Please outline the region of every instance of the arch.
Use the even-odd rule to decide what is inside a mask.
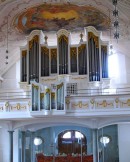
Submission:
[[[86,137],[83,133],[78,130],[68,130],[61,132],[58,136],[57,143],[58,141],[58,150],[59,154],[82,154],[82,153],[86,154],[87,152],[87,141]]]

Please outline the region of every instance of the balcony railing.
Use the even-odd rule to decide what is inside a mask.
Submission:
[[[22,111],[26,112],[30,110],[31,102],[31,91],[24,91],[18,90],[20,91],[0,91],[0,112],[14,112],[18,111],[18,112]]]
[[[0,100],[6,100],[4,101],[8,100],[12,100],[13,98],[13,100],[18,99],[30,99],[31,97],[31,91],[7,91],[9,92],[4,91],[2,92],[0,92]]]
[[[84,112],[84,114],[89,112],[105,112],[108,114],[111,112],[115,111],[115,113],[119,114],[130,111],[130,87],[126,87],[128,88],[105,89],[77,89],[74,93],[70,91],[72,90],[67,89],[65,100],[63,107],[58,109],[54,109],[54,107],[51,107],[48,111],[53,115],[52,111],[53,112],[58,114],[60,110],[60,112],[69,113],[74,113],[72,112],[79,114],[79,112]],[[0,112],[24,112],[28,112],[32,113],[31,102],[31,92],[30,90],[26,91],[20,91],[10,91],[8,92],[4,91],[0,91]],[[34,115],[35,117],[35,113],[39,115],[38,112],[40,113],[42,111],[47,111],[40,108],[37,112],[35,111],[34,111],[32,116]],[[42,115],[46,114],[45,112]]]
[[[66,93],[70,95],[67,95],[65,100],[66,106],[66,112],[69,113],[80,113],[80,112],[85,114],[90,113],[88,114],[94,115],[95,112],[96,116],[98,114],[110,115],[111,114],[128,114],[130,110],[130,87],[125,88],[107,89],[78,89],[75,94],[72,92],[70,91]]]
[[[66,91],[67,96],[76,96],[74,97],[79,96],[93,96],[106,95],[110,95],[108,96],[113,95],[119,95],[130,94],[130,87],[127,87],[123,88],[108,88],[100,89],[102,88],[92,89],[93,88],[89,89],[78,89],[75,91],[70,88],[71,89],[67,89],[67,93]]]

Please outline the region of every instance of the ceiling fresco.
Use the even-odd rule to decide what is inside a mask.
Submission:
[[[69,5],[59,4],[54,5],[48,4],[43,4],[38,6],[27,9],[26,11],[21,13],[14,19],[13,26],[19,30],[21,32],[25,33],[29,33],[33,30],[36,29],[40,29],[44,31],[56,31],[62,28],[64,28],[68,30],[80,30],[84,28],[82,27],[86,27],[90,25],[96,27],[96,29],[101,30],[105,30],[109,28],[109,22],[110,22],[108,17],[95,8],[90,6],[78,6],[70,4]]]
[[[126,62],[130,62],[128,58],[130,58],[130,0],[122,0],[118,1],[119,21],[119,27],[120,37],[118,43],[116,39],[113,38],[114,29],[113,24],[114,20],[113,13],[114,7],[111,0],[0,0],[0,76],[4,75],[19,59],[20,55],[19,47],[25,45],[27,40],[26,36],[30,33],[31,30],[36,29],[40,29],[49,31],[45,33],[48,35],[48,42],[51,44],[56,44],[56,32],[48,32],[51,31],[56,31],[62,28],[68,29],[73,32],[71,32],[73,43],[78,42],[80,38],[79,33],[83,32],[80,29],[86,26],[91,25],[95,27],[102,32],[102,39],[107,41],[110,40],[110,28],[108,29],[109,25],[111,26],[111,43],[112,41],[114,51],[123,55],[127,57]],[[7,15],[8,17],[8,22],[9,32],[8,36],[9,54],[9,61],[8,65],[5,63],[7,43]],[[111,23],[109,24],[109,18],[111,19]],[[74,31],[72,30],[79,29],[79,31]],[[130,76],[128,73],[128,79]]]

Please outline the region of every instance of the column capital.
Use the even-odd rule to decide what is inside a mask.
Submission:
[[[10,133],[16,132],[13,130],[8,130],[9,134]]]

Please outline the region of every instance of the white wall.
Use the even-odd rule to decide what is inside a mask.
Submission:
[[[8,162],[9,160],[9,137],[8,130],[6,126],[3,126],[1,129],[1,141],[0,142],[2,147],[3,153],[3,157],[2,161],[0,161],[1,162]]]
[[[127,124],[119,124],[118,127],[118,141],[119,143],[118,142],[119,146],[119,161],[122,162],[130,162],[130,125],[129,123]]]
[[[3,154],[2,141],[2,128],[0,128],[0,162],[3,162]]]
[[[116,54],[116,53],[114,54],[109,56],[108,63],[109,76],[111,79],[111,86],[120,87],[121,84],[128,84],[128,81],[126,75],[127,71],[126,66],[126,59],[125,55],[121,54]]]
[[[126,73],[127,77],[127,81],[130,85],[130,57],[126,56]]]
[[[15,89],[19,88],[20,76],[20,59],[17,63],[16,61],[16,64],[15,64],[2,76],[4,80],[2,81],[1,86],[2,89]]]

